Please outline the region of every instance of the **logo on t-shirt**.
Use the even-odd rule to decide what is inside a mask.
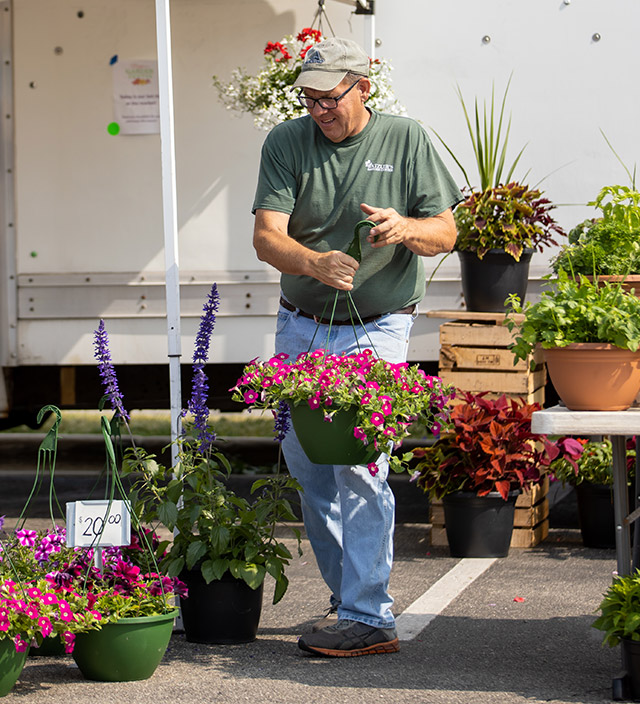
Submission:
[[[374,163],[370,160],[368,158],[365,162],[365,166],[368,171],[387,172],[394,172],[394,166],[390,164],[386,164]]]

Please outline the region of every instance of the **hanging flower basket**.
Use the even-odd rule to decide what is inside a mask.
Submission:
[[[381,449],[365,445],[353,435],[358,422],[356,408],[352,407],[340,411],[333,415],[331,422],[326,422],[324,412],[321,408],[312,409],[305,403],[291,406],[291,420],[299,441],[307,456],[311,461],[317,464],[368,464],[374,462],[381,453]]]
[[[367,461],[372,472],[373,458],[392,447],[399,447],[414,422],[423,423],[427,430],[437,435],[443,423],[449,422],[448,405],[454,394],[452,387],[444,385],[439,377],[429,376],[416,365],[405,363],[394,364],[375,357],[370,348],[353,355],[336,355],[320,349],[302,354],[291,363],[286,354],[279,354],[264,362],[254,360],[247,365],[232,392],[232,398],[256,409],[271,409],[276,415],[282,412],[282,403],[291,408],[294,415],[305,416],[305,407],[322,419],[322,426],[333,426],[339,429],[337,434],[348,435],[365,454],[358,462]],[[390,465],[396,471],[402,471],[406,466],[401,458],[392,455]],[[342,454],[329,463],[348,464],[353,461],[351,454]],[[348,421],[337,414],[347,410],[352,417]],[[299,425],[293,419],[297,434]],[[302,429],[303,438],[308,434]]]
[[[254,75],[250,75],[243,67],[233,70],[230,82],[225,83],[217,76],[213,76],[213,83],[218,92],[219,99],[229,110],[239,113],[248,113],[254,115],[254,126],[267,131],[281,122],[304,115],[307,111],[298,103],[296,91],[289,90],[299,75],[305,55],[312,46],[325,38],[318,29],[305,28],[296,35],[288,35],[276,42],[268,41],[264,48],[264,62],[262,68]],[[407,111],[395,98],[391,84],[391,66],[386,59],[371,60],[370,77],[372,88],[368,106],[386,113],[404,115]]]

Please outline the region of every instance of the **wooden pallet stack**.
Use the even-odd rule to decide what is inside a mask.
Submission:
[[[439,375],[445,383],[451,384],[460,389],[476,393],[487,390],[493,398],[504,393],[509,398],[522,398],[529,403],[537,402],[543,405],[546,380],[546,371],[540,349],[525,361],[520,360],[514,365],[514,356],[507,347],[513,342],[513,335],[504,324],[505,315],[500,313],[469,312],[463,311],[428,311],[427,317],[449,318],[440,327]],[[533,358],[534,369],[529,368]]]
[[[534,486],[529,492],[520,494],[516,502],[514,521],[514,528],[510,545],[513,548],[530,548],[538,544],[547,537],[549,529],[549,503],[548,499],[549,481],[547,477],[542,484]],[[436,546],[448,546],[444,516],[444,509],[441,501],[434,500],[430,503],[431,545]]]

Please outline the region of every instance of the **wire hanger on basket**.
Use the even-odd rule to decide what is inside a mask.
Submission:
[[[346,291],[347,307],[352,328],[359,352],[361,349],[356,330],[356,321],[362,327],[369,342],[371,348],[377,356],[377,353],[356,306],[350,291]],[[354,236],[345,253],[351,256],[360,264],[362,257],[362,250],[360,236],[360,231],[365,227],[372,228],[377,224],[369,220],[361,220],[355,225],[354,232]],[[325,348],[325,356],[329,346],[330,336],[338,300],[341,291],[337,289],[334,296],[331,314],[329,320]],[[320,326],[320,320],[324,319],[325,315],[330,299],[326,300],[321,316],[317,320],[317,324],[307,352],[311,352],[314,341]]]
[[[326,4],[324,0],[318,0],[318,7],[312,20],[310,28],[313,29],[316,22],[318,23],[317,28],[321,33],[324,37],[323,24],[323,18],[326,23],[328,27],[331,32],[331,36],[335,38],[335,33],[332,27],[325,9]]]

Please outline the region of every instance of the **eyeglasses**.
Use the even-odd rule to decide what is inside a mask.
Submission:
[[[338,107],[338,102],[342,99],[359,83],[361,79],[359,79],[343,92],[343,93],[336,97],[323,97],[316,99],[307,96],[302,93],[298,94],[297,98],[301,106],[311,111],[314,109],[316,104],[319,104],[322,109],[331,110]]]

